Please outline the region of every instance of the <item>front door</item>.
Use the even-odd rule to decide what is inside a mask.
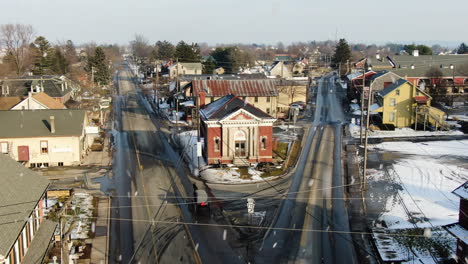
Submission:
[[[238,157],[246,157],[246,145],[245,141],[236,141],[235,144],[235,156]]]

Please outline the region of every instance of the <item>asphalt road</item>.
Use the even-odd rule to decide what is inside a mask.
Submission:
[[[354,248],[350,235],[346,233],[349,229],[347,212],[343,198],[344,193],[341,169],[341,123],[344,119],[341,100],[345,93],[341,88],[335,87],[334,76],[330,75],[321,79],[318,87],[314,120],[306,140],[297,168],[293,175],[288,194],[281,204],[279,210],[270,230],[266,233],[259,251],[255,259],[257,263],[356,263]]]
[[[116,137],[116,152],[114,156],[114,183],[116,187],[114,200],[118,208],[113,215],[111,239],[111,263],[117,262],[126,263],[244,263],[241,256],[232,249],[225,237],[225,228],[217,227],[213,221],[208,219],[205,223],[211,225],[197,225],[192,214],[191,206],[193,202],[193,186],[185,170],[180,157],[171,147],[164,129],[148,103],[143,97],[134,83],[133,76],[127,67],[117,73],[119,96],[115,97],[113,105],[119,130]]]

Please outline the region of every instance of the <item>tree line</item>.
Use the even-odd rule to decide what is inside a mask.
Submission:
[[[39,35],[36,36],[36,32],[31,25],[17,24],[5,24],[0,26],[0,46],[4,48],[5,55],[0,65],[0,76],[20,76],[29,73],[36,75],[65,75],[83,84],[93,85],[93,84],[82,80],[94,81],[94,84],[100,85],[108,84],[110,80],[110,59],[121,58],[121,48],[116,45],[105,45],[99,46],[93,43],[84,45],[79,54],[75,45],[72,40],[68,40],[64,43],[51,44],[46,37]]]

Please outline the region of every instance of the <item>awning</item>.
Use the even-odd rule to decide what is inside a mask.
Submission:
[[[429,99],[427,97],[423,96],[415,96],[414,98],[417,103],[427,103],[427,102]]]

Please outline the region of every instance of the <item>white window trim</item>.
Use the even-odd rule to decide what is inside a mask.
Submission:
[[[9,146],[8,142],[4,141],[3,141],[1,142],[0,143],[0,152],[4,154],[8,154],[9,152]],[[4,148],[6,145],[6,151]]]

